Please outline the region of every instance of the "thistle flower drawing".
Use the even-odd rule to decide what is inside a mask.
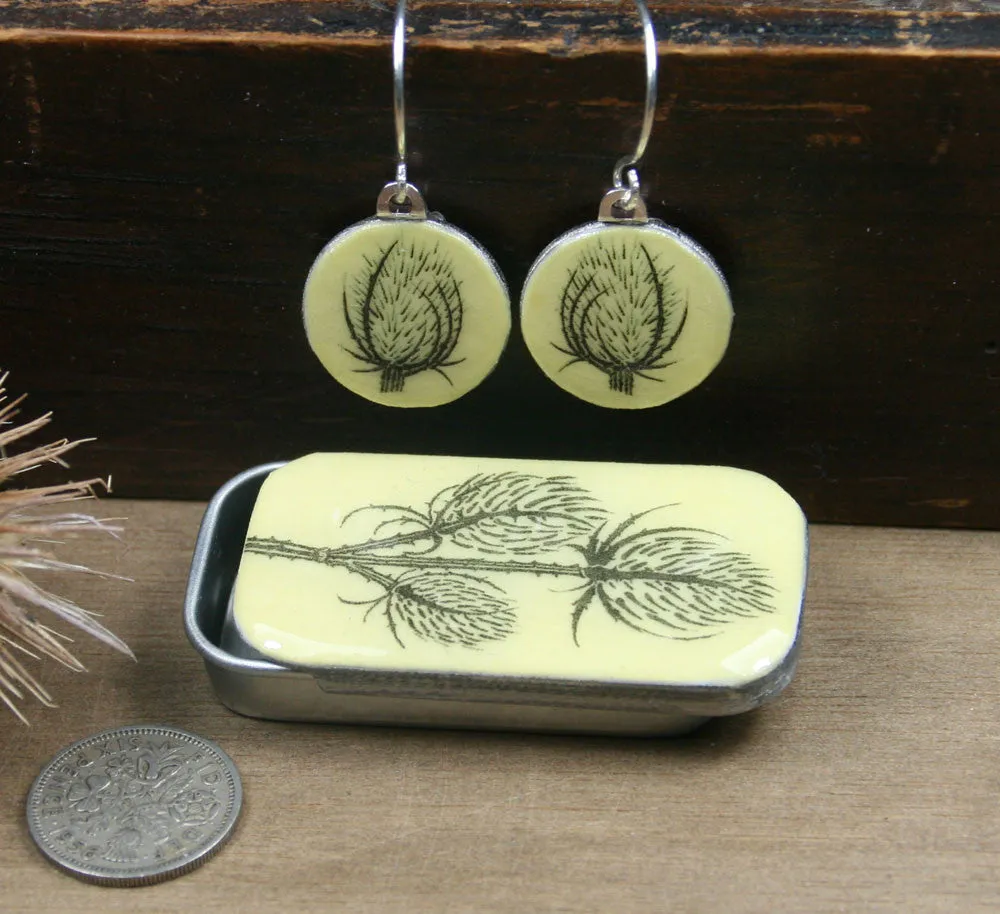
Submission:
[[[50,694],[24,664],[23,657],[38,661],[42,654],[75,671],[84,671],[84,667],[64,644],[70,638],[48,626],[36,613],[44,610],[131,657],[131,650],[97,620],[94,614],[32,581],[27,572],[106,574],[58,559],[50,547],[59,539],[81,532],[99,532],[116,535],[120,528],[81,512],[53,511],[52,507],[95,497],[98,487],[108,488],[105,480],[95,479],[29,488],[13,488],[12,479],[46,464],[65,466],[63,456],[83,442],[62,440],[10,454],[6,449],[49,424],[50,413],[20,424],[13,424],[24,396],[10,401],[5,395],[6,374],[0,373],[0,700],[23,722],[28,723],[16,702],[30,695],[46,706],[55,705]]]
[[[408,377],[432,370],[451,384],[445,369],[463,361],[452,357],[462,331],[463,315],[462,293],[450,259],[439,252],[437,245],[408,244],[398,238],[374,256],[365,258],[364,268],[344,286],[343,311],[352,346],[345,348],[351,356],[367,366],[357,371],[379,373],[381,393],[401,392]]]
[[[553,344],[561,352],[572,357],[562,370],[576,363],[587,363],[608,375],[610,390],[627,395],[633,394],[636,377],[659,382],[651,373],[673,364],[668,357],[684,329],[688,312],[686,299],[671,281],[672,266],[663,266],[658,255],[652,255],[645,244],[631,240],[608,241],[598,238],[585,249],[578,262],[570,271],[561,296],[560,315],[564,345]]]
[[[368,606],[365,618],[378,609],[399,646],[404,647],[409,636],[443,645],[476,648],[511,637],[517,629],[519,610],[504,586],[513,576],[526,575],[555,578],[570,584],[577,597],[567,604],[569,630],[578,646],[581,619],[591,607],[602,609],[610,619],[639,633],[678,640],[710,638],[738,622],[774,612],[775,590],[768,572],[749,556],[728,546],[724,537],[705,529],[648,525],[647,514],[636,514],[615,525],[599,502],[571,478],[508,472],[475,475],[438,493],[424,510],[404,505],[372,505],[348,514],[373,514],[370,538],[338,547],[317,547],[271,537],[247,537],[245,554],[318,563],[357,575],[376,587],[379,594],[368,601],[341,601]]]

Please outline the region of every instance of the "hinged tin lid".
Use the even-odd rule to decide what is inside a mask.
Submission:
[[[263,484],[252,516],[234,594],[234,617],[243,637],[263,654],[289,667],[477,675],[676,687],[739,689],[765,678],[788,660],[796,641],[806,577],[806,523],[800,508],[777,484],[755,473],[724,467],[663,466],[359,454],[313,454],[275,470]]]

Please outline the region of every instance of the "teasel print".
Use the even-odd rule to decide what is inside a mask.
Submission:
[[[725,539],[712,531],[686,527],[646,527],[641,522],[648,512],[631,516],[613,528],[596,530],[581,552],[585,560],[587,582],[574,605],[572,620],[573,639],[577,644],[580,620],[591,605],[599,605],[612,619],[636,631],[677,640],[698,640],[719,634],[732,623],[771,613],[775,589],[766,570],[745,554],[727,546]]]
[[[355,572],[383,589],[383,593],[370,601],[342,601],[367,606],[366,619],[376,608],[381,610],[395,640],[402,647],[406,646],[399,629],[404,628],[418,638],[444,646],[459,645],[469,648],[478,648],[492,641],[502,641],[516,631],[516,610],[502,589],[482,576],[444,569],[412,569],[395,576],[383,575],[369,565],[359,563],[351,567]]]
[[[346,349],[354,358],[368,366],[357,371],[379,373],[381,393],[400,393],[409,377],[430,370],[451,383],[445,369],[463,361],[452,357],[461,335],[464,317],[461,284],[455,277],[452,261],[440,253],[437,245],[408,244],[398,239],[372,257],[365,257],[364,267],[345,287],[343,294],[343,312],[352,345]]]
[[[367,606],[366,619],[378,608],[397,643],[405,648],[408,636],[439,644],[478,648],[510,637],[517,629],[518,609],[502,584],[513,576],[551,577],[568,584],[561,592],[578,594],[568,607],[570,633],[578,646],[580,621],[591,607],[602,609],[610,619],[642,634],[677,640],[711,638],[734,624],[774,612],[775,589],[768,571],[713,531],[689,527],[650,525],[648,512],[633,514],[616,525],[596,499],[571,478],[509,472],[475,475],[438,493],[424,509],[403,505],[371,505],[350,513],[344,520],[370,515],[370,535],[363,541],[335,547],[311,546],[280,538],[249,536],[244,554],[317,563],[358,575],[381,591],[371,600],[341,602]]]
[[[558,350],[572,357],[562,368],[586,362],[606,374],[612,391],[632,396],[636,377],[656,382],[661,380],[650,373],[673,365],[668,357],[682,333],[688,316],[687,300],[672,282],[673,267],[663,265],[644,243],[623,239],[613,241],[597,238],[587,247],[577,263],[570,271],[561,296],[560,319],[564,345],[553,344]]]

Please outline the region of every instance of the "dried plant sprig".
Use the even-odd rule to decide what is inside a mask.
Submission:
[[[110,490],[110,481],[97,478],[30,488],[11,487],[14,478],[49,463],[67,467],[64,455],[89,439],[73,440],[63,439],[8,455],[6,449],[44,428],[51,420],[51,412],[19,424],[15,422],[25,397],[7,400],[5,373],[0,375],[0,699],[24,724],[28,721],[16,703],[30,696],[47,706],[55,706],[52,697],[16,654],[38,661],[47,656],[75,672],[85,668],[65,644],[73,640],[47,626],[35,614],[45,610],[134,659],[129,647],[97,620],[97,615],[31,581],[28,572],[80,573],[115,578],[121,577],[57,559],[52,548],[67,536],[86,530],[117,536],[120,531],[115,519],[100,519],[76,511],[53,512],[51,507],[96,498],[98,489]]]

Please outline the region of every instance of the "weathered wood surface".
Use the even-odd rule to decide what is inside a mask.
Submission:
[[[734,4],[728,0],[651,2],[663,44],[694,50],[748,48],[757,50],[808,49],[934,53],[994,51],[1000,47],[1000,10],[995,2],[973,0],[754,0]],[[125,0],[0,0],[0,40],[4,30],[30,29],[36,34],[143,32],[147,38],[159,33],[190,38],[227,37],[281,43],[381,39],[391,28],[394,3],[374,0],[173,0],[165,3]],[[638,37],[632,0],[548,0],[539,3],[516,0],[478,0],[472,3],[449,0],[417,0],[411,3],[411,34],[434,43],[528,43],[562,55],[604,44],[634,43]]]
[[[0,716],[0,906],[6,914],[146,912],[408,912],[693,912],[831,914],[993,914],[1000,909],[1000,729],[996,595],[1000,589],[1000,533],[815,528],[803,650],[796,678],[780,701],[745,717],[719,721],[682,740],[627,740],[277,724],[236,717],[215,701],[201,663],[182,632],[180,606],[201,505],[127,502],[112,507],[130,517],[124,545],[100,542],[64,553],[137,578],[134,584],[77,579],[68,594],[105,613],[105,620],[135,648],[137,664],[92,644],[78,645],[91,673],[82,675],[46,668],[45,678],[61,704],[57,710],[30,707],[31,729]],[[53,869],[32,846],[23,820],[24,797],[39,768],[62,747],[101,729],[143,721],[178,725],[218,741],[240,767],[247,797],[243,817],[230,844],[202,869],[168,884],[128,891],[89,887]]]
[[[652,212],[688,231],[716,256],[731,282],[738,314],[730,353],[705,385],[674,404],[635,415],[605,411],[573,400],[545,380],[514,335],[498,370],[479,390],[450,406],[415,413],[378,408],[345,392],[327,377],[306,346],[298,309],[302,283],[314,255],[337,230],[372,213],[376,192],[393,173],[387,36],[392,5],[359,3],[0,3],[0,364],[12,370],[11,387],[31,391],[34,409],[56,409],[59,433],[100,438],[75,458],[77,474],[112,473],[120,495],[202,498],[243,467],[323,448],[731,464],[761,470],[787,486],[816,521],[999,527],[1000,327],[996,213],[1000,211],[1000,62],[978,38],[939,49],[934,39],[897,41],[871,25],[880,16],[933,32],[944,20],[974,24],[981,38],[999,21],[989,4],[849,4],[653,6],[663,41],[658,123],[643,172]],[[558,233],[593,217],[614,161],[634,138],[641,111],[641,63],[627,6],[601,3],[477,4],[415,3],[408,86],[413,177],[433,207],[478,237],[495,254],[515,293],[535,255]],[[689,41],[667,27],[687,14],[738,18],[766,39],[769,23],[796,22],[762,53],[757,40],[708,31]],[[828,15],[855,24],[854,38],[836,45],[812,32]]]

